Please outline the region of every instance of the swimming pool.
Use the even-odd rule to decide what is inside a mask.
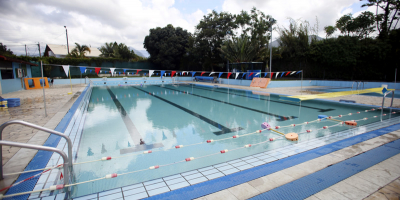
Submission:
[[[358,122],[359,126],[380,120],[372,117],[379,115],[380,111],[363,112],[372,108],[360,105],[347,105],[334,102],[313,100],[304,102],[300,104],[280,101],[278,95],[259,92],[213,87],[206,87],[197,85],[179,84],[180,85],[110,86],[93,87],[84,121],[82,134],[77,139],[75,163],[79,163],[98,160],[105,157],[112,156],[111,160],[74,165],[74,182],[81,182],[101,178],[108,174],[117,173],[118,177],[111,179],[105,179],[73,186],[71,196],[75,197],[151,180],[208,166],[267,151],[281,147],[329,135],[351,127],[343,125],[338,126],[336,121],[326,120],[301,126],[288,127],[279,129],[282,133],[314,131],[309,133],[300,134],[298,142],[279,139],[269,142],[269,138],[278,138],[280,135],[267,130],[257,134],[253,132],[260,129],[260,123],[267,122],[273,126],[284,126],[312,121],[319,115],[335,116],[355,113],[351,116],[343,116],[342,120],[369,118]],[[150,170],[150,166],[159,166],[159,168]],[[188,162],[184,160],[191,157],[195,159]],[[249,148],[242,148],[249,144],[254,144]],[[220,153],[220,150],[230,150],[226,153]],[[145,154],[142,152],[150,150],[154,152]],[[206,140],[216,140],[208,144]],[[242,136],[248,133],[254,133],[248,136]],[[323,130],[323,126],[331,126]],[[236,135],[243,137],[232,138]],[[387,115],[385,119],[393,116]],[[265,143],[254,145],[261,142]]]

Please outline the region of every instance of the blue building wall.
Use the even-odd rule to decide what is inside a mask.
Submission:
[[[17,78],[17,74],[15,72],[17,68],[20,68],[20,64],[15,62],[12,62],[12,71],[14,79],[2,79],[0,74],[1,87],[2,89],[2,94],[23,90],[25,89],[24,82],[21,82],[22,78]],[[30,65],[26,65],[27,72],[27,76],[30,77],[32,77],[31,72],[31,67]]]

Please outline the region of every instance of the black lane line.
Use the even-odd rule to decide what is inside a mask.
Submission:
[[[170,101],[155,95],[149,92],[144,90],[137,87],[131,86],[134,88],[141,91],[149,94],[149,95],[154,97],[180,109],[183,111],[187,112],[187,113],[192,115],[217,128],[221,130],[221,131],[214,132],[215,135],[219,135],[238,131],[244,129],[241,127],[235,128],[231,128],[233,129],[224,126],[210,119],[192,111],[179,105],[174,103]]]
[[[138,145],[140,145],[140,139],[143,139],[133,123],[126,111],[122,105],[116,97],[114,93],[112,92],[108,86],[107,85],[107,90],[109,93],[119,112],[128,131],[131,136],[133,142],[135,146]],[[121,149],[120,152],[121,154],[128,153],[130,152],[125,151],[123,150],[125,149]],[[162,143],[157,143],[153,145],[155,145],[158,147],[163,146]],[[147,145],[145,146],[150,148],[153,146],[151,145]],[[127,149],[131,149],[133,148],[129,148]],[[141,150],[143,149],[138,149]]]
[[[304,105],[300,106],[303,107],[313,109],[319,110],[319,112],[326,112],[336,110],[331,108],[327,109],[323,109],[314,107],[306,106],[302,106]],[[274,102],[284,104],[295,106],[299,107],[299,105],[291,104],[286,102],[271,100],[265,99],[260,97],[261,100]],[[207,89],[194,86],[196,89],[200,89],[203,90],[216,92],[220,93],[229,94],[226,92],[211,90]],[[234,94],[238,96],[248,97],[249,98],[257,99],[259,98],[251,97],[244,95],[233,93],[228,93],[230,94]],[[189,87],[190,86],[185,86],[187,87]],[[219,89],[221,88],[216,88]],[[184,86],[186,85],[182,85]]]
[[[223,101],[207,97],[195,94],[187,93],[190,95],[192,95],[198,97],[203,98],[217,102],[226,104],[238,107],[252,111],[268,115],[273,116],[278,118],[280,118],[276,120],[279,121],[285,121],[291,119],[297,118],[299,117],[293,116],[287,117],[278,115],[276,114],[271,113],[262,111],[247,107],[236,104],[230,103]],[[166,86],[162,87],[158,86],[156,87],[165,88],[171,90],[176,90],[174,91],[182,92],[186,93],[186,91],[182,91],[171,88],[167,88]]]

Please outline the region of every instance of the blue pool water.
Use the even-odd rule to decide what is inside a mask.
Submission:
[[[297,124],[317,119],[319,115],[338,116],[372,108],[359,105],[350,105],[333,102],[312,100],[298,103],[280,101],[278,95],[250,91],[182,84],[182,85],[122,86],[109,86],[93,87],[83,132],[80,141],[76,163],[97,160],[107,156],[118,157],[111,160],[74,165],[74,182],[81,182],[100,178],[113,173],[124,174],[112,179],[105,179],[72,187],[72,197],[75,197],[151,180],[208,166],[304,141],[323,136],[350,128],[344,125],[300,135],[298,142],[281,139],[271,142],[221,154],[221,150],[226,149],[231,150],[242,147],[247,144],[253,144],[265,141],[272,137],[279,137],[275,132],[267,131],[249,136],[209,143],[204,142],[211,139],[215,140],[253,132],[260,129],[260,123],[267,122],[273,126],[283,126],[291,124]],[[282,133],[297,132],[303,132],[308,129],[318,129],[324,126],[336,125],[337,122],[325,120],[320,122],[306,125],[280,129]],[[380,114],[380,110],[371,112],[364,112],[341,118],[343,120],[361,119],[365,117],[371,118]],[[375,118],[358,122],[359,125],[375,122],[380,118]],[[140,171],[156,165],[160,165],[159,169]],[[152,154],[142,154],[147,150],[154,150]],[[182,149],[175,149],[175,145],[184,145]],[[196,158],[189,162],[183,160],[192,157]],[[205,158],[198,158],[209,154],[216,154]],[[387,115],[385,119],[393,116]],[[188,144],[199,144],[190,146]]]

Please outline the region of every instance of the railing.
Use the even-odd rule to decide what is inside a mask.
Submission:
[[[6,122],[0,126],[0,140],[2,140],[2,133],[5,127],[6,127],[13,124],[18,124],[26,126],[39,130],[47,132],[53,134],[58,135],[65,138],[67,142],[68,146],[68,162],[67,162],[70,168],[72,169],[72,143],[70,138],[64,134],[57,131],[42,127],[34,124],[19,120],[14,120]],[[3,165],[0,166],[0,180],[4,179],[3,178]],[[0,143],[0,158],[2,158],[2,146]],[[64,168],[66,168],[65,165]],[[28,145],[30,144],[25,144]],[[40,146],[43,147],[45,146]],[[2,160],[1,163],[2,164]]]
[[[61,150],[56,148],[44,146],[28,144],[24,143],[20,143],[8,141],[0,141],[0,146],[4,145],[8,146],[12,146],[24,148],[34,149],[38,150],[51,151],[60,154],[60,155],[63,159],[64,165],[63,164],[64,174],[64,184],[69,184],[69,171],[68,166],[72,164],[72,163],[67,160],[69,160],[66,154]],[[3,179],[3,171],[1,166],[1,179]]]
[[[381,111],[381,116],[380,118],[382,122],[383,116],[383,111],[385,98],[388,94],[392,93],[392,98],[391,103],[389,107],[392,107],[393,106],[394,94],[394,90],[388,92],[386,92],[383,97]]]
[[[362,88],[363,90],[364,88],[364,84],[366,84],[362,81],[353,81],[352,85],[352,89],[350,90],[353,90],[354,86],[354,82],[356,85],[356,90],[357,90],[361,89],[361,85],[362,83]]]

